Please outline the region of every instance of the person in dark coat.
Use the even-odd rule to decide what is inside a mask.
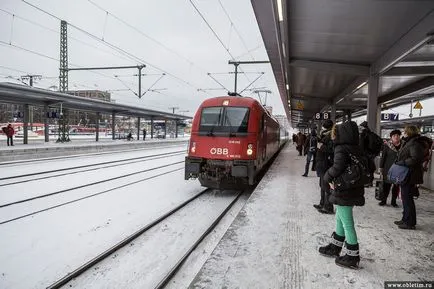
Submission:
[[[360,125],[358,129],[359,129],[359,144],[363,153],[368,157],[369,162],[368,162],[370,174],[371,176],[370,184],[367,186],[373,186],[374,177],[374,173],[376,169],[375,163],[375,159],[376,155],[374,154],[369,149],[369,145],[370,141],[369,136],[372,132],[368,126],[368,125],[367,121],[363,121]]]
[[[320,192],[320,203],[312,205],[321,213],[328,214],[334,214],[333,205],[329,201],[330,192],[329,185],[323,183],[323,177],[325,173],[333,164],[333,146],[334,148],[333,141],[331,138],[331,131],[334,123],[330,120],[326,120],[323,124],[323,129],[320,134],[319,140],[320,146],[316,153],[316,171],[319,178]]]
[[[307,155],[306,160],[305,171],[303,175],[301,176],[307,177],[309,171],[310,163],[313,159],[313,163],[316,163],[315,162],[316,153],[317,149],[317,134],[315,130],[313,129],[311,133],[307,138],[304,145],[305,149],[305,155]],[[314,169],[314,164],[312,165]]]
[[[8,126],[4,128],[3,129],[3,130],[7,137],[7,146],[14,146],[13,141],[13,136],[15,133],[15,131],[11,124],[8,124]]]
[[[359,250],[359,246],[354,224],[353,211],[353,206],[362,206],[365,204],[364,191],[364,186],[356,185],[347,189],[341,189],[335,188],[334,180],[344,174],[347,168],[351,163],[350,153],[359,158],[362,154],[359,144],[359,136],[358,127],[356,123],[352,121],[347,121],[342,124],[334,126],[332,133],[332,138],[334,142],[334,159],[332,167],[329,168],[324,175],[324,182],[329,184],[331,191],[330,202],[336,205],[336,229],[332,236],[332,240],[330,244],[319,248],[320,253],[327,256],[336,257],[335,262],[337,265],[349,268],[356,269],[360,261]],[[345,240],[346,254],[340,257],[340,255]]]
[[[299,156],[302,156],[303,148],[306,138],[306,136],[300,132],[299,132],[297,136],[297,149],[299,153]]]
[[[398,196],[399,190],[399,186],[394,184],[387,180],[387,174],[391,166],[395,163],[397,156],[399,150],[401,146],[401,130],[393,130],[390,134],[390,140],[384,145],[381,156],[379,166],[379,172],[382,177],[383,181],[383,192],[381,200],[379,204],[381,207],[385,205],[391,188],[392,186],[392,190],[391,205],[394,207],[398,207],[396,201]]]
[[[413,198],[415,193],[418,190],[417,185],[423,183],[423,168],[425,145],[423,140],[420,136],[418,128],[415,126],[407,126],[404,130],[404,135],[402,147],[398,153],[397,163],[395,164],[409,167],[409,173],[407,181],[401,185],[401,196],[403,207],[403,211],[402,220],[393,222],[401,229],[415,229],[416,221],[416,210],[414,200]]]
[[[146,129],[143,129],[143,139],[145,142],[147,132]]]

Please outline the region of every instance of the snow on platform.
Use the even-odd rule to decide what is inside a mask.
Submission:
[[[103,138],[96,142],[94,138],[72,138],[70,142],[60,143],[56,143],[55,141],[45,142],[41,139],[37,141],[31,141],[27,144],[23,144],[22,140],[14,139],[14,146],[7,146],[5,142],[0,142],[0,162],[11,161],[26,159],[32,159],[81,154],[130,149],[137,149],[149,147],[159,147],[162,145],[167,145],[185,142],[189,141],[189,137],[179,137],[181,138],[153,139],[146,139],[144,142],[142,139],[129,141],[125,139],[118,140],[118,139],[113,140],[108,138]]]
[[[401,218],[402,208],[394,208],[390,206],[380,207],[374,197],[374,188],[365,189],[366,206],[354,208],[354,215],[360,246],[361,261],[359,270],[352,270],[336,266],[333,259],[319,255],[318,247],[327,243],[328,239],[335,227],[335,215],[321,215],[312,205],[319,202],[320,196],[317,177],[313,171],[308,178],[302,177],[306,157],[299,157],[293,145],[288,145],[282,151],[253,194],[191,284],[188,288],[353,288],[384,288],[384,281],[412,281],[423,280],[432,281],[434,274],[434,193],[423,191],[416,203],[418,220],[417,230],[400,230],[392,222]]]

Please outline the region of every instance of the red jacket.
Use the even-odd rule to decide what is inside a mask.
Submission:
[[[5,133],[8,137],[12,137],[13,136],[15,132],[13,127],[11,126],[7,126],[9,127],[6,127],[4,131]]]

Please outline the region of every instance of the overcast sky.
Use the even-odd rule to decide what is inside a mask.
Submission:
[[[34,86],[44,88],[58,86],[59,62],[60,21],[54,17],[68,21],[68,67],[127,66],[144,63],[148,66],[141,72],[149,75],[142,77],[142,92],[146,91],[161,77],[162,73],[167,73],[151,88],[158,91],[149,91],[140,99],[132,93],[138,91],[137,69],[94,71],[69,71],[69,90],[95,89],[112,92],[112,98],[121,103],[166,111],[171,107],[179,107],[178,113],[188,110],[187,115],[193,115],[199,104],[207,98],[226,94],[228,89],[234,91],[233,65],[228,65],[228,60],[268,60],[251,4],[249,0],[126,0],[122,1],[106,0],[24,0],[0,0],[0,82],[6,81],[20,83],[16,79],[25,74],[42,75],[42,79],[35,82]],[[266,105],[272,105],[276,115],[284,112],[270,64],[239,66],[245,74],[239,75],[238,91],[242,90],[261,74],[266,73],[249,88],[270,90]],[[259,97],[251,91],[244,91],[242,95]],[[128,53],[121,53],[110,47],[111,44]],[[216,36],[202,18],[199,11],[214,31]],[[222,87],[226,89],[197,91],[201,89],[213,89]],[[31,6],[35,6],[51,14],[51,16]],[[211,74],[222,86],[206,74]]]

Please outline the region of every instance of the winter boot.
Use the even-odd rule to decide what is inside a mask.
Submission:
[[[358,269],[359,267],[360,258],[359,253],[359,244],[356,244],[352,245],[345,242],[345,246],[346,250],[345,255],[341,256],[339,256],[335,259],[335,263],[339,266],[340,266],[353,269]]]
[[[319,248],[319,253],[322,255],[332,257],[338,257],[342,249],[345,238],[344,236],[339,236],[334,231],[331,237],[333,237],[332,238],[329,245],[323,246]]]

